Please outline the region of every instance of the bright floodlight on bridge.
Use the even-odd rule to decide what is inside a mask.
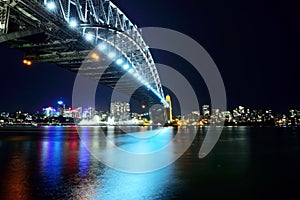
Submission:
[[[50,3],[49,1],[46,5],[49,10],[54,10],[56,7],[55,3],[52,1]]]
[[[129,65],[128,64],[124,64],[123,67],[124,70],[128,70],[129,69]],[[133,70],[133,69],[132,68],[132,70]]]
[[[120,58],[115,62],[119,65],[121,65],[123,63],[123,59]]]
[[[111,59],[115,58],[116,54],[117,53],[111,52],[108,54],[109,59],[110,58]]]
[[[106,45],[103,43],[101,43],[98,47],[100,51],[104,51],[106,49]]]
[[[73,28],[77,27],[78,23],[77,25],[77,21],[73,20],[71,21],[69,22],[71,23],[69,23],[72,28]]]
[[[134,71],[135,70],[131,68],[129,71],[129,73],[133,73]]]
[[[32,61],[24,59],[23,62],[23,64],[27,65],[28,67],[32,65]]]
[[[93,35],[91,33],[87,33],[85,36],[85,39],[88,41],[92,41],[93,39]]]

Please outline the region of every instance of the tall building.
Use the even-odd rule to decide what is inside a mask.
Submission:
[[[244,114],[245,112],[245,107],[241,106],[238,107],[240,114]]]
[[[166,97],[166,101],[169,105],[169,107],[166,107],[166,112],[167,122],[170,123],[172,122],[172,106],[171,99],[170,95],[167,95]]]
[[[153,124],[160,125],[164,125],[166,122],[167,118],[166,114],[166,110],[165,108],[167,107],[162,107],[164,106],[160,105],[156,104],[158,105],[154,105],[150,108],[149,112],[150,118],[151,119]]]
[[[209,105],[204,105],[203,104],[202,109],[203,116],[210,116],[210,109]]]
[[[43,108],[43,114],[48,117],[55,117],[56,115],[56,117],[60,115],[60,113],[54,108],[50,106],[46,108]]]
[[[114,119],[114,121],[125,121],[129,119],[130,119],[130,105],[129,103],[117,102],[112,102],[111,105],[110,109],[111,115]]]

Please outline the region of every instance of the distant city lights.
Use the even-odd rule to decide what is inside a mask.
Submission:
[[[49,106],[42,108],[42,113],[38,112],[33,114],[20,111],[9,113],[5,112],[1,112],[0,126],[13,125],[18,125],[23,124],[36,126],[40,125],[45,126],[54,126],[74,125],[75,121],[72,119],[80,120],[79,125],[91,124],[94,125],[140,125],[144,122],[147,119],[142,117],[147,116],[151,113],[138,113],[130,112],[130,104],[125,102],[112,102],[110,112],[108,111],[95,110],[95,108],[90,107],[86,108],[80,107],[73,109],[71,107],[63,108],[59,105],[56,109],[55,106]],[[202,105],[202,111],[197,110],[174,117],[167,123],[169,124],[173,122],[175,125],[184,126],[188,125],[199,126],[208,126],[225,122],[224,126],[259,126],[292,127],[300,127],[300,110],[292,109],[284,113],[278,113],[276,114],[271,110],[254,109],[254,110],[240,106],[232,110],[221,110],[217,108],[210,108],[210,105]],[[143,102],[140,107],[145,110],[148,106]],[[144,125],[150,125],[154,124],[150,121]],[[166,97],[165,102],[171,102]],[[166,109],[169,107],[165,105],[164,108]],[[169,116],[173,116],[171,112]]]

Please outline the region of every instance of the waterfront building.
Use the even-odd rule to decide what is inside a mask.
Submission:
[[[129,119],[130,117],[130,105],[129,103],[119,102],[112,102],[111,105],[110,110],[111,116],[114,120],[115,122],[120,121],[125,121]]]

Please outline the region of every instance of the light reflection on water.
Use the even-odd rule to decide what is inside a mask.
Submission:
[[[86,182],[79,186],[75,192],[75,197],[79,199],[83,198],[92,199],[161,199],[171,188],[169,179],[176,182],[176,177],[173,176],[174,165],[155,172],[144,174],[134,174],[117,171],[107,167],[103,167],[99,173],[101,174],[95,179],[93,184],[88,184],[88,190]],[[105,127],[105,131],[110,140],[114,143],[127,151],[141,153],[145,153],[157,150],[161,148],[168,143],[169,143],[173,136],[171,129],[160,130],[161,135],[153,134],[153,130],[149,130],[148,133],[153,136],[146,143],[146,140],[135,137],[131,134],[123,134],[122,131],[114,127]],[[107,147],[108,144],[102,142],[103,138],[99,137],[99,131],[100,127],[82,127],[80,137],[82,146],[89,146],[89,152],[90,151],[95,152],[100,151]],[[88,151],[87,149],[82,149],[79,153],[79,155]],[[129,164],[133,165],[137,165],[141,164],[137,162]],[[132,128],[131,131],[137,131],[137,128]],[[172,152],[168,155],[172,157]],[[95,185],[100,187],[92,187]],[[135,132],[138,134],[141,132]],[[145,131],[143,134],[147,134]]]
[[[139,127],[132,128],[130,134],[126,133],[118,127],[94,127],[91,131],[91,128],[83,127],[78,129],[79,134],[82,142],[93,156],[110,167],[121,171],[135,173],[142,173],[154,171],[165,167],[177,160],[190,146],[196,134],[196,131],[188,131],[184,130],[184,132],[175,128],[159,128],[154,130],[150,128],[142,133]]]
[[[161,170],[153,173],[141,174],[132,174],[121,172],[110,168],[106,168],[102,170],[101,175],[92,181],[92,183],[88,182],[79,183],[73,195],[77,199],[102,199],[106,200],[115,199],[161,199],[165,194],[172,193],[172,188],[169,180],[173,177],[172,173],[173,169],[171,168]]]
[[[2,172],[5,171],[6,179],[8,180],[0,193],[0,199],[29,199],[35,199],[29,195],[34,195],[37,199],[47,197],[47,199],[157,199],[162,198],[166,192],[173,190],[171,185],[177,181],[173,174],[175,166],[171,166],[153,173],[141,174],[134,174],[126,173],[114,170],[105,166],[91,155],[79,138],[76,129],[71,127],[42,127],[44,128],[34,129],[24,132],[21,130],[9,130],[6,134],[6,141],[1,141],[1,148],[5,144],[6,157],[0,158],[8,161],[7,165],[1,165]],[[118,144],[130,150],[137,150],[132,145],[138,142],[138,138],[123,134],[111,127],[107,131],[108,137]],[[95,150],[101,150],[101,142],[98,132],[100,127],[83,127],[84,132],[81,136],[81,139],[91,143],[91,147]],[[172,138],[172,136],[169,130],[165,135],[158,138],[162,141],[154,144],[152,140],[149,146],[144,149],[148,151],[162,146]],[[137,145],[138,151],[143,149],[143,140],[142,143]],[[139,163],[131,163],[134,165]]]
[[[154,152],[159,150],[165,147],[172,140],[174,135],[174,131],[170,128],[163,128],[152,130],[145,130],[141,132],[133,132],[124,134],[123,131],[115,127],[105,127],[106,138],[101,136],[100,131],[104,131],[99,127],[82,127],[79,131],[81,141],[89,147],[96,152],[108,147],[113,144],[122,149],[126,151],[131,153],[144,154]],[[106,144],[104,140],[107,138],[109,142]],[[137,131],[136,127],[135,130],[131,128],[131,131]]]
[[[141,138],[126,133],[114,127],[82,127],[81,139],[85,141],[85,145],[79,138],[75,127],[43,127],[39,128],[14,128],[0,129],[0,199],[10,200],[27,199],[135,199],[181,199],[187,197],[191,194],[201,195],[201,197],[220,199],[224,196],[233,199],[240,199],[250,194],[248,198],[254,199],[258,196],[251,196],[253,190],[262,187],[262,197],[269,197],[267,185],[272,192],[285,192],[294,193],[296,185],[289,185],[288,189],[282,188],[273,189],[277,183],[272,177],[283,171],[280,182],[289,184],[288,179],[299,178],[300,161],[299,157],[300,149],[299,129],[293,129],[291,134],[286,134],[287,129],[235,127],[225,128],[221,138],[212,153],[201,161],[197,155],[207,129],[200,129],[195,141],[180,159],[170,166],[151,173],[141,174],[133,174],[117,171],[102,164],[99,160],[95,159],[85,147],[87,145],[96,151],[101,151],[103,144],[99,135],[99,128],[105,131],[110,140],[120,147],[132,152],[151,152],[159,149],[170,141],[176,134],[180,136],[176,142],[181,143],[194,134],[195,128],[165,129],[159,134],[153,134],[153,129],[149,128],[149,138],[144,132]],[[129,131],[140,133],[141,129],[134,127],[126,127]],[[174,156],[177,151],[168,151],[165,158]],[[133,166],[141,163],[132,162]]]

